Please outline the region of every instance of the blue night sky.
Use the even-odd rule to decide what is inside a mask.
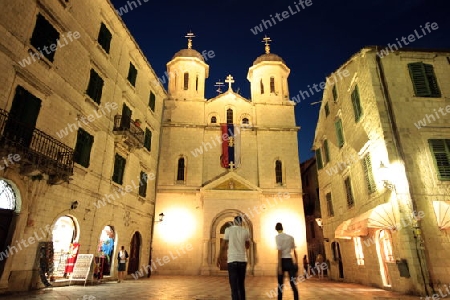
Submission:
[[[300,90],[306,91],[309,85],[318,84],[364,46],[371,45],[385,46],[411,34],[416,30],[420,33],[427,22],[438,24],[438,28],[409,44],[410,48],[450,49],[450,19],[447,12],[450,7],[450,0],[347,0],[343,1],[329,0],[310,0],[309,4],[304,0],[303,8],[298,0],[259,1],[249,0],[231,0],[159,1],[137,0],[131,1],[111,0],[116,9],[127,7],[128,13],[123,14],[122,18],[159,77],[163,76],[166,69],[166,64],[176,52],[188,46],[184,35],[191,30],[196,36],[193,42],[193,48],[200,52],[204,50],[213,51],[215,56],[206,60],[210,67],[210,75],[206,82],[206,98],[217,96],[215,84],[219,79],[223,81],[228,74],[233,74],[235,81],[232,88],[236,91],[239,87],[242,96],[250,99],[250,85],[246,78],[248,69],[256,58],[264,52],[263,38],[266,33],[272,39],[271,52],[280,55],[291,70],[289,81],[290,97],[296,96]],[[321,100],[322,93],[318,92],[297,104],[295,109],[297,126],[302,127],[298,134],[299,140],[300,161],[304,161],[313,156],[311,149],[320,103],[315,105],[310,104]],[[262,32],[255,34],[250,30],[262,24],[262,20],[268,21]],[[137,7],[130,10],[129,2],[135,2]]]

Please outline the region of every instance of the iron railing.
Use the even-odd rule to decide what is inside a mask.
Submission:
[[[128,141],[132,146],[143,147],[144,143],[145,135],[143,130],[128,116],[116,115],[114,118],[114,124],[113,133],[125,135],[128,137],[131,137],[132,141]]]
[[[68,180],[68,177],[73,175],[73,149],[40,130],[26,124],[10,115],[7,111],[0,109],[0,150],[4,153],[10,153],[19,154],[21,158],[18,163],[22,165],[22,167],[26,166],[35,167],[45,173],[54,178]]]

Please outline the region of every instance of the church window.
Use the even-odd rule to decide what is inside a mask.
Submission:
[[[275,164],[275,170],[276,182],[277,184],[281,184],[283,183],[282,172],[282,162],[279,160],[277,160]]]
[[[233,124],[233,110],[231,109],[227,109],[227,124]]]
[[[196,76],[196,91],[198,91],[199,78],[200,77]]]
[[[50,61],[53,62],[55,53],[55,51],[41,51],[41,48],[44,49],[44,47],[49,47],[54,44],[56,45],[58,40],[60,36],[58,31],[40,14],[38,14],[36,21],[35,27],[30,41],[31,45],[39,51],[45,57]]]
[[[92,145],[93,145],[94,137],[81,128],[79,128],[77,134],[77,140],[73,156],[74,161],[79,164],[86,168],[89,167],[90,160],[90,156]]]
[[[262,78],[260,81],[260,88],[261,94],[264,94],[264,86]]]
[[[106,53],[109,53],[112,36],[111,32],[109,30],[104,23],[101,23],[101,26],[99,32],[98,39],[97,39],[100,46],[104,49]]]
[[[217,119],[216,116],[212,116],[211,119],[211,123],[215,123],[213,124],[217,123]]]
[[[136,85],[137,74],[138,72],[135,66],[130,62],[129,70],[127,78],[131,85],[134,86]]]
[[[102,90],[104,85],[104,81],[103,80],[94,69],[90,69],[90,77],[86,93],[95,103],[100,104],[100,102],[102,94]]]
[[[275,93],[275,81],[274,77],[271,77],[270,80],[270,93]]]
[[[249,119],[247,118],[243,118],[242,120],[242,124],[249,124]]]
[[[188,90],[189,82],[189,74],[190,73],[186,72],[184,74],[184,90]]]
[[[146,197],[147,186],[147,182],[148,178],[146,173],[142,171],[140,173],[139,191],[139,196],[144,197]]]
[[[122,184],[123,182],[123,178],[126,161],[125,158],[124,158],[118,154],[116,154],[115,157],[114,165],[114,169],[112,179],[115,183]]]
[[[178,161],[177,176],[177,181],[184,181],[185,179],[185,160],[182,156]]]

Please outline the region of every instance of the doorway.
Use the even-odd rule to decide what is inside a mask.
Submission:
[[[97,256],[95,260],[96,266],[98,272],[97,279],[101,279],[105,276],[111,276],[111,267],[114,261],[113,256],[114,251],[115,247],[115,233],[113,225],[108,225],[103,228],[100,237],[98,247],[98,252]]]
[[[132,274],[139,270],[140,257],[141,237],[141,236],[139,232],[135,232],[131,240],[130,247],[130,251],[128,267],[128,274]]]
[[[395,261],[393,256],[392,245],[392,240],[390,232],[385,230],[379,230],[376,234],[377,242],[376,244],[378,260],[379,260],[380,272],[382,280],[384,286],[389,287],[391,286],[391,280],[388,268],[388,263],[391,262],[391,263]]]
[[[12,237],[14,230],[14,220],[15,212],[17,208],[17,198],[12,186],[8,182],[4,180],[0,180],[0,255],[7,252],[7,246],[11,243]],[[0,278],[2,275],[7,258],[2,255],[0,262]]]
[[[232,223],[229,221],[227,221],[220,227],[219,234],[220,239],[218,247],[220,254],[220,246],[224,240],[225,229],[231,226]],[[228,270],[227,259],[227,249],[226,249],[219,258],[220,268],[221,271],[226,271]]]
[[[77,226],[75,220],[70,216],[62,216],[56,221],[52,231],[53,241],[53,251],[54,255],[53,257],[54,271],[53,275],[56,280],[66,277],[73,272],[73,268],[77,258],[79,248],[79,244],[76,242],[79,238]]]
[[[332,248],[334,262],[335,260],[338,264],[339,278],[342,279],[344,278],[344,271],[342,259],[339,242],[332,242],[331,246]]]

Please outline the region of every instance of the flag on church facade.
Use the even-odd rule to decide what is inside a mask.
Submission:
[[[221,166],[228,169],[231,165],[233,168],[237,168],[240,164],[241,141],[240,136],[240,126],[233,124],[221,124],[222,141],[222,145]]]

